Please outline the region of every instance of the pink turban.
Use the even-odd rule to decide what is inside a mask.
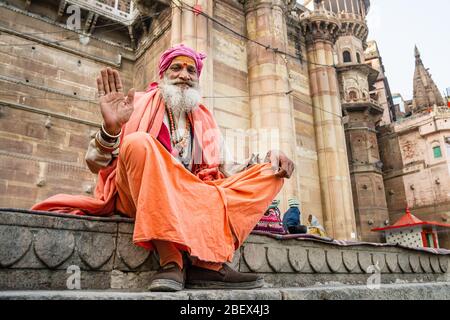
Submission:
[[[198,76],[200,76],[202,68],[203,68],[203,64],[202,60],[206,58],[206,54],[198,53],[194,50],[182,44],[179,44],[165,51],[162,55],[160,59],[159,66],[159,74],[160,78],[163,78],[163,74],[169,67],[175,57],[180,56],[187,56],[192,58],[195,62],[197,70]]]

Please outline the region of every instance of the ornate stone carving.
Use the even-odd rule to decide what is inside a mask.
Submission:
[[[268,263],[271,268],[276,272],[289,271],[286,269],[290,269],[287,254],[286,248],[272,247],[268,247],[266,253]]]
[[[131,269],[135,269],[139,267],[146,261],[150,254],[149,251],[141,247],[139,247],[133,244],[132,237],[131,235],[119,234],[118,243],[117,247],[118,255],[126,266]]]
[[[372,258],[370,253],[366,252],[358,252],[358,262],[360,266],[364,273],[368,273],[368,269],[372,264]]]
[[[390,272],[395,273],[396,273],[399,271],[397,254],[393,253],[387,253],[386,256],[386,263]]]
[[[401,270],[405,273],[411,273],[411,269],[410,264],[409,257],[406,253],[402,253],[398,255],[398,262]]]
[[[147,286],[149,278],[158,265],[155,257],[146,250],[132,244],[132,223],[118,222],[112,218],[111,222],[99,221],[92,221],[92,217],[78,217],[69,224],[67,217],[29,215],[29,221],[26,213],[5,213],[0,211],[0,290],[30,288],[41,289],[48,288],[55,289],[61,287],[61,277],[66,280],[65,267],[71,264],[85,264],[82,287],[88,289],[109,289],[112,273],[122,274],[126,276],[125,282],[136,283],[135,287]],[[362,267],[366,273],[369,266],[378,264],[383,273],[395,273],[395,279],[411,281],[440,281],[441,277],[432,277],[432,273],[448,272],[449,256],[401,248],[362,246],[343,246],[307,240],[303,241],[280,241],[260,236],[250,236],[236,255],[234,262],[240,263],[239,270],[246,272],[270,273],[267,281],[272,285],[297,285],[297,279],[310,278],[317,282],[330,281],[341,281],[353,284],[355,279],[360,279]],[[46,282],[42,282],[42,275],[54,274],[55,267],[60,270]],[[119,259],[112,261],[115,254]],[[56,228],[74,228],[72,230]],[[72,255],[76,249],[78,255]],[[416,273],[412,278],[410,272]],[[232,264],[234,268],[238,269],[237,265]],[[348,275],[341,275],[347,271]]]
[[[246,14],[250,11],[258,9],[262,7],[270,7],[268,8],[278,7],[283,11],[287,10],[289,5],[290,5],[291,0],[239,0],[240,3],[244,5],[244,9]]]
[[[441,273],[440,265],[439,260],[437,256],[431,256],[430,259],[430,264],[432,269],[434,273]]]
[[[430,262],[430,260],[428,255],[422,254],[419,258],[420,264],[422,268],[425,273],[430,273],[432,272]]]
[[[440,266],[442,271],[445,273],[449,272],[448,271],[449,263],[450,263],[450,259],[448,257],[444,256],[440,256],[439,259]]]
[[[339,17],[341,22],[340,35],[352,35],[358,38],[364,42],[367,40],[368,32],[368,28],[366,23],[364,19],[354,16],[349,13],[339,14]]]
[[[305,266],[306,262],[308,261],[306,249],[299,247],[290,247],[292,248],[288,248],[288,260],[291,266],[295,271],[300,272],[302,271]]]
[[[28,229],[14,226],[0,226],[0,266],[5,267],[9,267],[13,265],[21,259],[27,253],[30,248],[32,241],[32,234]]]
[[[343,259],[342,256],[342,252],[338,250],[327,250],[326,253],[326,257],[327,263],[331,271],[335,273],[339,271],[342,264]]]
[[[421,270],[420,265],[420,259],[418,255],[412,254],[410,255],[409,256],[409,262],[411,269],[414,273],[420,273]]]
[[[266,261],[266,248],[262,246],[253,244],[248,244],[244,246],[243,253],[245,261],[251,271],[256,272],[262,268],[265,265]]]
[[[383,270],[382,271],[386,268],[386,261],[385,254],[381,253],[373,253],[372,255],[372,259],[373,265],[378,266],[379,270]]]
[[[334,44],[336,41],[341,24],[335,13],[323,10],[316,10],[312,12],[307,12],[303,13],[300,17],[300,23],[302,32],[305,37],[307,43],[312,43],[319,40],[332,42]]]
[[[325,265],[326,260],[325,258],[325,254],[324,250],[314,248],[310,248],[309,250],[308,248],[308,260],[310,265],[313,270],[317,273],[323,272],[323,269]]]
[[[115,249],[115,239],[113,235],[107,234],[83,233],[79,240],[77,245],[78,249],[78,253],[83,262],[87,264],[90,268],[95,270],[100,268],[106,263],[107,263],[113,254]]]
[[[358,263],[358,259],[357,252],[353,251],[344,251],[343,254],[343,261],[346,268],[349,272],[352,272],[356,268]]]
[[[74,236],[71,232],[62,230],[51,230],[46,229],[38,231],[35,237],[34,248],[36,255],[48,268],[52,269],[56,268],[66,261],[74,252],[75,242]]]

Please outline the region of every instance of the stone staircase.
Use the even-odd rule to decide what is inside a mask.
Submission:
[[[32,291],[6,291],[0,292],[0,300],[250,300],[254,301],[271,300],[387,300],[450,300],[450,282],[437,283],[382,284],[379,288],[370,289],[366,286],[345,285],[323,286],[300,288],[269,288],[254,290],[189,290],[175,293],[156,293],[141,291],[119,290],[107,290],[103,291],[81,290],[49,291],[38,290]]]
[[[390,297],[401,299],[450,299],[449,254],[444,250],[439,253],[392,246],[382,246],[374,244],[346,244],[318,239],[280,239],[259,235],[251,235],[235,256],[232,266],[242,272],[254,272],[264,276],[267,285],[263,289],[244,291],[228,290],[206,291],[188,290],[177,293],[154,293],[146,292],[150,277],[158,267],[157,259],[147,251],[132,244],[133,220],[116,216],[110,218],[77,216],[9,209],[0,209],[0,299],[190,299],[254,299],[258,300],[273,299],[277,300],[292,299],[383,299]]]

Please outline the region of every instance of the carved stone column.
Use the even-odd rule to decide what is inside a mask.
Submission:
[[[182,43],[200,52],[207,54],[200,80],[200,85],[203,96],[213,96],[213,55],[212,48],[213,44],[212,33],[212,21],[203,15],[194,13],[189,7],[194,7],[197,3],[199,10],[211,17],[213,16],[213,0],[201,0],[197,1],[191,0],[184,0],[183,3],[187,6],[182,6],[181,2],[174,0],[177,6],[172,2],[172,19],[171,42],[172,46]],[[213,106],[209,104],[207,106],[212,112]],[[213,99],[207,102],[213,102]]]
[[[319,173],[321,185],[321,195],[323,206],[324,227],[330,236],[337,239],[356,239],[356,228],[349,170],[345,139],[344,129],[341,117],[342,113],[337,75],[334,65],[334,46],[340,26],[340,22],[334,14],[323,10],[317,10],[312,12],[305,12],[301,17],[302,32],[306,39],[311,92],[314,108],[314,119],[319,167]]]
[[[290,89],[286,57],[248,40],[247,48],[248,58],[248,78],[250,97],[249,101],[251,112],[251,127],[257,134],[251,143],[250,152],[259,153],[263,156],[271,149],[280,149],[291,159],[296,163],[296,139],[293,112],[293,103],[287,93]],[[248,38],[270,47],[287,52],[287,33],[285,17],[286,13],[286,0],[251,0],[244,3]],[[290,180],[286,180],[284,188],[278,197],[281,201],[280,209],[284,210],[287,206],[288,197],[295,196],[300,199],[296,175],[295,173]]]

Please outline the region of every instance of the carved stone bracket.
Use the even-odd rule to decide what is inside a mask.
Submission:
[[[312,43],[319,40],[324,41],[328,41],[334,44],[336,42],[338,34],[341,27],[341,24],[338,18],[334,13],[321,10],[316,11],[303,13],[300,17],[300,23],[302,32],[305,37],[307,43]]]

